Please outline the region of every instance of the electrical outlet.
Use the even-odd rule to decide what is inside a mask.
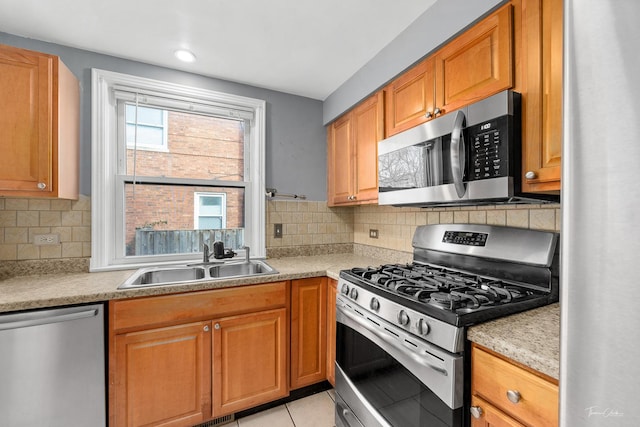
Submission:
[[[59,244],[60,240],[59,239],[59,234],[43,234],[39,235],[35,235],[34,238],[34,244],[37,245],[52,245]]]
[[[282,238],[283,232],[282,224],[278,223],[279,224],[274,224],[274,238]]]
[[[379,238],[378,237],[378,229],[369,229],[369,237],[375,239]]]

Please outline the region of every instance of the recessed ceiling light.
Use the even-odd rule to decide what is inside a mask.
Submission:
[[[184,62],[194,62],[196,58],[194,54],[188,50],[184,49],[179,49],[174,52],[174,55],[180,60]]]

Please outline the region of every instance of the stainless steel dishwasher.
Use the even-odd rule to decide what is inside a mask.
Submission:
[[[106,426],[105,381],[104,304],[89,305],[0,315],[0,426],[22,427],[42,426],[55,427]]]

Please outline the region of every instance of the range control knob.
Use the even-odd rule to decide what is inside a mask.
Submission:
[[[398,313],[397,318],[398,323],[403,326],[409,325],[410,319],[408,315],[404,310],[400,310]]]
[[[350,292],[350,296],[353,300],[357,300],[358,296],[358,292],[356,288],[352,288]]]
[[[418,322],[417,327],[419,334],[423,335],[427,335],[430,331],[430,328],[428,323],[424,319],[420,319]]]
[[[341,293],[346,296],[350,295],[349,294],[349,286],[347,284],[343,284],[341,289]]]
[[[370,303],[370,307],[372,310],[377,312],[380,308],[380,303],[378,299],[374,297],[374,298],[371,299]]]

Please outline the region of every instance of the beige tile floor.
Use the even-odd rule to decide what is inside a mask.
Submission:
[[[334,390],[331,390],[322,392],[269,409],[237,420],[223,426],[237,427],[335,427],[334,414]]]

